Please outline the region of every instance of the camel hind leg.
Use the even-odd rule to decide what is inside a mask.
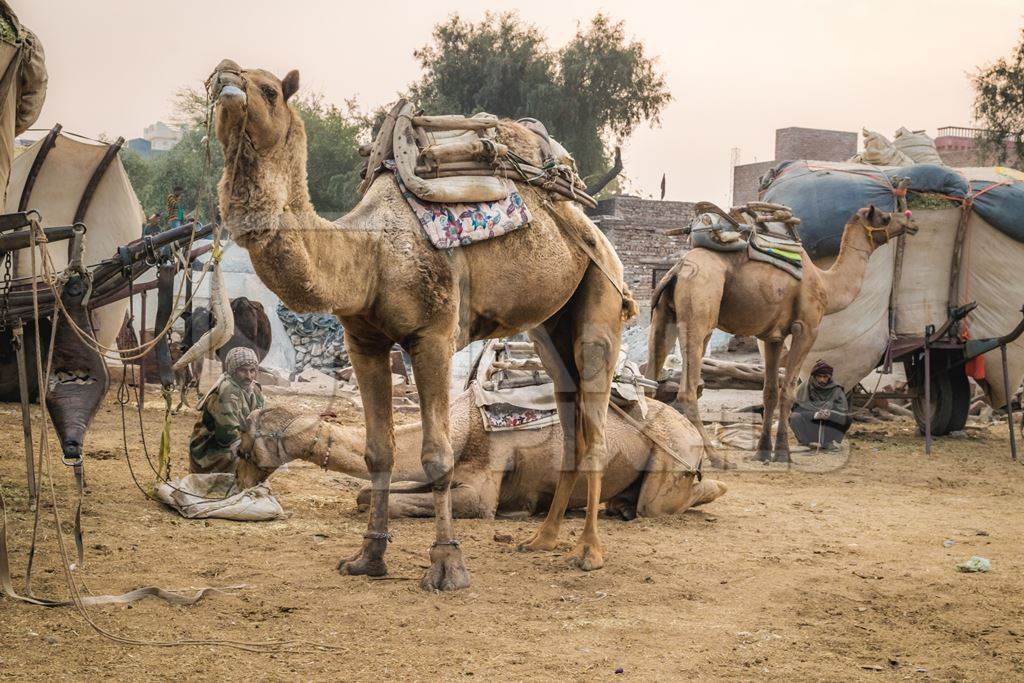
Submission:
[[[622,319],[620,295],[598,269],[592,265],[587,271],[570,304],[561,314],[567,316],[566,325],[558,330],[559,338],[547,346],[547,358],[557,363],[558,359],[551,359],[551,351],[557,348],[561,360],[560,367],[549,367],[549,373],[559,373],[560,386],[556,381],[556,391],[564,390],[566,379],[577,378],[572,439],[566,437],[562,471],[546,519],[534,537],[521,547],[525,549],[552,547],[579,472],[587,474],[587,504],[584,530],[569,558],[571,564],[583,570],[593,570],[603,566],[603,552],[597,530],[597,517],[601,499],[602,472],[607,459],[605,426],[613,372],[619,350]],[[571,341],[571,354],[563,332],[567,328]],[[567,422],[560,407],[559,414],[565,429]]]
[[[676,320],[669,301],[669,292],[666,292],[651,312],[651,322],[648,335],[648,362],[645,374],[648,379],[659,382],[663,371],[665,360],[676,344],[677,338]]]
[[[518,546],[521,551],[551,550],[556,547],[561,524],[569,499],[578,477],[576,465],[576,407],[579,378],[573,352],[573,337],[568,312],[564,309],[550,321],[529,333],[541,360],[553,382],[557,413],[562,427],[563,441],[562,447],[563,457],[555,492],[545,520],[529,539]]]
[[[686,273],[686,281],[678,282],[676,288],[676,311],[678,335],[681,349],[682,371],[676,402],[673,406],[690,420],[697,429],[708,452],[714,452],[714,446],[704,427],[700,414],[698,403],[702,361],[711,335],[717,324],[724,287],[724,277],[709,272],[693,263],[689,269],[681,269],[681,276]]]

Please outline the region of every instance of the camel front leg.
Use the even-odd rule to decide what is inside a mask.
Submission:
[[[778,372],[783,343],[781,339],[766,341],[764,356],[765,360],[763,394],[763,420],[761,435],[756,450],[755,459],[762,462],[767,463],[771,461],[772,453],[772,442],[771,437],[772,417],[775,413],[779,398],[779,381]]]
[[[455,539],[452,520],[451,484],[454,465],[454,456],[449,437],[449,394],[451,357],[454,350],[450,339],[442,339],[433,336],[421,338],[409,349],[420,400],[422,421],[422,443],[421,462],[433,493],[436,529],[435,540],[429,551],[431,565],[419,583],[423,589],[450,591],[468,587],[470,582],[469,574],[465,567],[459,541]]]
[[[791,334],[792,338],[786,362],[785,376],[782,386],[781,396],[779,402],[779,423],[777,428],[775,446],[775,462],[790,463],[790,448],[788,442],[789,420],[791,410],[795,395],[795,390],[799,372],[816,339],[816,330],[811,330],[809,326],[800,321],[793,323]]]
[[[366,427],[366,449],[364,455],[371,482],[370,511],[368,526],[361,549],[356,555],[339,563],[338,569],[341,574],[380,576],[387,574],[384,556],[390,536],[388,532],[390,480],[394,457],[394,437],[392,415],[392,384],[390,358],[390,344],[365,344],[348,334],[346,341],[363,402]]]

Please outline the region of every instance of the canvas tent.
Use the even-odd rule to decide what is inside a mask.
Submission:
[[[889,304],[893,282],[895,245],[887,244],[871,256],[860,295],[844,311],[825,317],[808,363],[823,357],[837,368],[837,381],[848,387],[863,379],[881,360],[891,334],[922,334],[926,324],[941,325],[947,318],[948,305],[976,301],[979,307],[967,318],[966,328],[971,338],[997,337],[1011,330],[1019,319],[1024,296],[1019,270],[1024,260],[1024,175],[1011,169],[997,167],[956,169],[929,163],[892,168],[848,163],[793,161],[780,164],[764,177],[761,190],[764,200],[789,205],[801,219],[800,233],[808,253],[818,265],[828,266],[837,254],[844,225],[857,210],[871,204],[888,211],[896,210],[896,177],[909,177],[908,199],[912,207],[930,199],[924,207],[913,209],[919,233],[907,239],[895,307],[896,329],[890,331]],[[983,384],[993,405],[1004,406],[1006,394],[998,351],[985,355]],[[1018,340],[1008,347],[1009,381],[1015,388],[1024,374],[1024,340]],[[954,302],[949,302],[956,236],[965,212],[964,235]]]
[[[47,151],[44,138],[35,143],[16,158],[11,169],[5,212],[16,212],[33,165],[39,155],[45,153],[24,209],[39,211],[43,228],[71,225],[80,201],[94,171],[108,150],[108,146],[89,143],[59,133],[55,138],[53,147]],[[84,242],[82,260],[87,267],[115,255],[118,246],[139,238],[144,217],[142,209],[119,158],[114,158],[100,179],[82,221],[88,229]],[[121,328],[127,306],[126,299],[100,307],[93,314],[97,337],[102,345],[112,347]],[[67,247],[62,243],[48,249],[58,272],[67,266]],[[30,275],[31,265],[28,250],[21,250],[15,277]]]

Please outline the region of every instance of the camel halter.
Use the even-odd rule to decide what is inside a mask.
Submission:
[[[299,419],[306,416],[298,415],[290,420],[282,429],[270,432],[263,432],[258,429],[254,432],[253,437],[254,442],[260,439],[270,439],[274,440],[279,457],[283,457],[283,463],[296,459],[288,454],[284,442],[285,432]],[[326,471],[333,448],[333,435],[328,433],[327,444],[323,457],[319,462],[320,468]],[[264,472],[272,472],[277,468],[265,468],[256,463],[251,452],[240,452],[238,457]],[[319,419],[312,443],[308,447],[309,452],[313,453],[320,440],[323,427],[325,423],[324,419]]]
[[[861,219],[862,226],[864,227],[866,235],[869,241],[873,246],[878,247],[887,243],[891,237],[888,231],[887,227],[875,227],[866,223]],[[877,233],[882,233],[883,237],[880,241],[876,238]]]

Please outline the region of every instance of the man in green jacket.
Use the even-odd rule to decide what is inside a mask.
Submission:
[[[812,369],[810,378],[798,390],[790,417],[790,425],[795,436],[801,444],[815,446],[828,450],[836,449],[851,424],[847,399],[844,388],[833,381],[833,368],[823,360],[818,360]]]
[[[240,428],[245,418],[254,410],[265,407],[265,403],[260,386],[255,380],[258,364],[256,352],[247,347],[236,347],[229,352],[224,361],[224,374],[199,405],[201,415],[194,428],[189,444],[190,468],[191,473],[234,472],[238,458],[235,451],[239,438]]]

